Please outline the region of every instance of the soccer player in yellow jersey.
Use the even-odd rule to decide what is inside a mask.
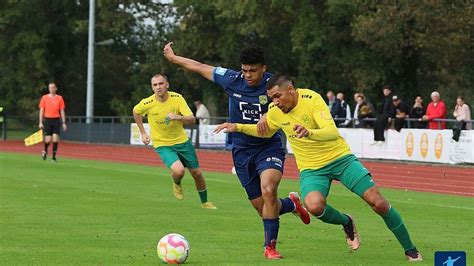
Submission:
[[[195,185],[200,197],[203,208],[210,209],[217,209],[212,203],[207,200],[207,190],[205,180],[200,169],[195,150],[184,129],[182,124],[191,124],[195,123],[195,118],[192,113],[183,96],[177,93],[168,91],[169,85],[167,78],[164,74],[157,74],[151,78],[151,83],[154,94],[149,97],[142,99],[133,109],[133,116],[140,130],[142,142],[147,145],[152,141],[154,149],[159,155],[164,163],[172,171],[173,185],[173,191],[176,198],[182,201],[183,197],[183,191],[181,181],[184,176],[186,167],[194,179]],[[147,115],[151,133],[151,140],[144,129],[142,117]]]
[[[351,152],[348,145],[340,135],[331,116],[326,104],[319,94],[309,89],[296,89],[290,78],[281,74],[276,74],[270,78],[267,84],[267,94],[272,100],[267,116],[268,130],[264,137],[268,137],[274,134],[277,130],[282,129],[286,135],[293,150],[300,174],[300,188],[304,202],[308,211],[323,222],[342,225],[346,235],[347,242],[351,250],[357,250],[360,245],[360,239],[355,226],[354,221],[350,215],[343,214],[326,203],[327,198],[332,180],[337,180],[368,203],[376,213],[380,215],[387,226],[394,234],[404,249],[408,261],[422,261],[421,255],[412,242],[400,215],[387,201],[380,193],[369,172]],[[225,123],[218,126],[215,130],[216,134],[223,130],[227,132],[239,132],[254,136],[259,136],[256,125],[250,124],[241,124]]]

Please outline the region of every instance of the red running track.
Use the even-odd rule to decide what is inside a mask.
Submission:
[[[447,194],[474,197],[474,167],[470,166],[431,165],[397,162],[363,161],[364,165],[370,170],[378,186],[390,188]],[[164,166],[156,153],[150,147],[121,145],[102,145],[81,143],[61,142],[58,151],[58,158],[62,157],[130,163],[159,166]],[[202,169],[208,171],[230,173],[233,164],[230,152],[198,150],[198,155]],[[21,141],[0,141],[0,151],[9,152],[36,154],[40,155],[42,144],[26,148]],[[298,173],[294,157],[289,155],[285,163],[284,177],[298,179]]]

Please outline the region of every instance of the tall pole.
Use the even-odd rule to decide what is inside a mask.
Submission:
[[[95,0],[89,0],[90,4],[89,11],[89,17],[88,52],[87,85],[86,115],[87,119],[86,120],[87,123],[91,123],[91,119],[89,118],[93,116],[94,102],[94,55],[95,33]]]

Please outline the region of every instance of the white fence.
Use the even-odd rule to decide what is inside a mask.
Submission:
[[[217,125],[199,125],[199,148],[225,148],[226,137],[225,133],[214,134],[213,131]],[[131,134],[130,135],[130,144],[135,145],[143,145],[141,139],[140,132],[136,123],[132,123],[130,129]],[[185,129],[186,133],[187,133],[189,138],[192,139],[193,144],[196,144],[197,130]],[[144,128],[148,135],[150,135],[149,126],[147,123],[144,123]]]
[[[474,163],[474,131],[463,130],[458,142],[452,141],[452,130],[407,129],[403,129],[399,132],[392,130],[385,131],[386,142],[381,146],[373,145],[373,130],[369,129],[339,128],[339,132],[349,145],[353,153],[360,158],[390,159],[397,160],[456,164],[463,163]],[[215,134],[212,132],[216,126],[214,125],[199,125],[199,146],[202,148],[218,148],[225,147],[225,133]],[[131,124],[131,144],[141,144],[140,135],[136,124]],[[196,135],[195,131],[187,130],[189,137],[196,143]],[[291,148],[287,142],[287,147],[288,153],[293,153]],[[144,126],[148,131],[148,125]]]
[[[392,130],[385,131],[386,142],[381,146],[373,145],[373,130],[369,129],[352,129],[340,128],[339,132],[349,145],[353,153],[360,158],[387,159],[412,161],[456,164],[461,163],[474,163],[474,131],[463,131],[458,142],[452,140],[452,130],[407,129],[403,129],[399,132]],[[292,153],[291,148],[287,143],[288,152]]]

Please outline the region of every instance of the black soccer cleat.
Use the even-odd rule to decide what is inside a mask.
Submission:
[[[408,261],[411,262],[421,261],[423,260],[421,255],[419,251],[418,251],[415,246],[414,248],[404,252]]]
[[[47,152],[43,150],[41,154],[41,158],[44,160],[46,160],[47,156]]]

